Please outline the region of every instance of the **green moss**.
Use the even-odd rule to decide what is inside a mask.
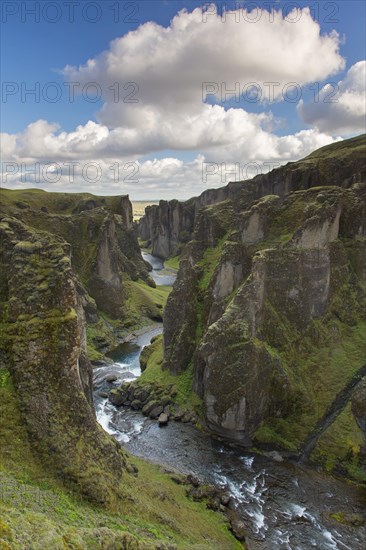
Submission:
[[[219,241],[216,247],[212,248],[208,248],[205,252],[202,260],[197,263],[197,267],[202,271],[202,275],[200,279],[199,286],[200,291],[206,291],[208,287],[214,272],[219,262],[222,252],[224,246],[226,242],[226,236]]]
[[[361,466],[361,449],[364,443],[364,437],[354,418],[351,409],[350,402],[324,434],[320,438],[317,445],[312,454],[311,458],[319,463],[323,464],[326,470],[331,472],[340,466],[347,471],[348,476],[362,482],[366,481],[366,468]]]
[[[363,525],[366,523],[366,519],[363,515],[344,512],[337,512],[329,515],[330,518],[334,520],[343,525],[347,525],[352,527],[354,526],[358,526]]]
[[[171,393],[171,388],[174,387],[174,401],[181,407],[190,411],[194,410],[197,414],[202,415],[202,402],[196,393],[192,391],[193,371],[193,367],[192,363],[181,375],[174,375],[164,369],[163,344],[163,339],[160,335],[150,347],[151,352],[146,363],[146,368],[139,379],[139,385],[152,384],[157,387],[167,390],[167,393]]]
[[[255,434],[258,441],[265,442],[268,435],[268,442],[276,443],[291,450],[299,449],[302,443],[314,428],[317,422],[324,414],[337,394],[347,383],[364,362],[364,358],[366,354],[366,342],[364,336],[366,332],[366,322],[359,322],[356,326],[351,327],[332,321],[326,324],[315,321],[307,336],[302,338],[300,347],[291,346],[288,350],[279,354],[290,381],[292,390],[297,397],[293,410],[286,418],[273,418],[259,428]],[[333,439],[335,445],[329,447],[329,459],[335,465],[337,455],[339,460],[343,459],[352,446],[347,440],[360,443],[361,433],[352,416],[343,412],[340,416],[321,438],[327,441],[327,436]],[[327,443],[322,446],[325,453],[328,449]],[[347,418],[348,426],[343,422]]]
[[[181,256],[179,255],[168,259],[164,261],[164,266],[168,268],[173,269],[178,271],[179,269],[179,265]]]
[[[5,468],[15,473],[19,476],[24,476],[26,471],[26,477],[32,476],[36,478],[43,475],[41,466],[34,457],[29,446],[27,432],[21,418],[20,409],[9,370],[4,368],[0,368],[0,417],[1,421],[0,426],[0,464],[1,468]]]
[[[278,423],[275,429],[267,425],[263,425],[256,431],[255,436],[256,441],[260,443],[271,443],[279,446],[286,449],[295,451],[297,447],[296,446],[293,441],[286,439],[280,435],[279,436],[278,429]]]
[[[126,311],[126,315],[129,323],[134,324],[141,324],[142,319],[162,320],[162,315],[169,295],[172,289],[170,286],[158,286],[155,288],[151,287],[142,281],[125,281],[125,287],[127,292]]]

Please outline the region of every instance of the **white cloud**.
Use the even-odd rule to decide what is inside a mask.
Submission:
[[[57,124],[38,119],[17,135],[4,134],[2,140],[4,160],[21,164],[78,162],[73,180],[63,174],[59,181],[38,184],[45,188],[57,190],[82,190],[107,194],[128,192],[141,198],[184,197],[199,193],[206,188],[225,184],[220,175],[202,182],[202,166],[204,162],[227,163],[228,169],[235,163],[245,166],[249,162],[287,161],[295,160],[332,141],[329,136],[315,129],[304,130],[293,135],[278,137],[274,132],[276,122],[270,112],[251,113],[242,108],[230,108],[204,103],[202,97],[202,82],[225,83],[228,90],[238,82],[241,90],[250,81],[262,86],[263,97],[268,99],[269,86],[265,82],[278,82],[276,89],[280,94],[283,86],[294,81],[300,86],[325,78],[343,68],[345,62],[339,53],[339,37],[335,32],[321,36],[319,24],[312,19],[308,8],[303,9],[297,23],[291,23],[278,12],[263,12],[259,21],[254,24],[242,19],[238,22],[231,16],[224,23],[218,15],[208,15],[205,23],[201,8],[191,12],[183,11],[177,14],[167,28],[150,22],[112,42],[109,49],[79,68],[67,66],[64,71],[67,81],[79,83],[78,90],[94,81],[103,91],[104,104],[95,121],[90,121],[71,132],[62,132]],[[197,157],[189,163],[173,157],[139,162],[139,158],[163,150],[178,151],[193,151]],[[82,169],[89,162],[97,162],[102,172],[100,180],[93,183],[83,178]],[[138,163],[138,185],[128,180],[128,162]],[[9,186],[27,186],[15,172],[5,183]],[[117,182],[112,166],[117,162],[123,171]],[[133,86],[123,87],[128,81],[138,84],[138,92]],[[113,83],[119,83],[119,101],[114,101],[117,87]],[[137,103],[125,102],[128,95],[132,99],[138,99]]]
[[[250,115],[242,109],[226,110],[218,106],[212,107],[202,102],[203,83],[212,82],[219,84],[221,98],[221,83],[229,90],[238,83],[240,93],[252,81],[262,89],[262,100],[270,97],[271,82],[277,84],[273,89],[280,100],[283,88],[291,81],[300,86],[325,78],[343,68],[345,62],[339,53],[339,38],[336,32],[321,36],[319,24],[312,19],[308,8],[303,9],[297,23],[292,23],[277,10],[270,14],[264,10],[258,22],[252,24],[242,16],[238,23],[232,15],[224,23],[219,15],[208,15],[205,23],[201,7],[189,13],[184,10],[178,13],[167,28],[150,22],[112,42],[109,49],[78,68],[67,66],[63,73],[70,82],[77,82],[80,88],[96,81],[103,92],[104,106],[97,116],[100,123],[117,131],[110,139],[114,144],[124,142],[124,147],[141,154],[168,149],[207,150],[237,142],[244,133],[252,134],[251,127],[266,123],[266,115]],[[137,87],[130,86],[123,90],[127,82],[134,82]],[[128,103],[128,97],[139,103]],[[116,93],[118,83],[118,98]]]
[[[220,187],[234,180],[247,179],[286,162],[306,156],[315,149],[334,141],[330,137],[313,130],[304,130],[296,134],[283,137],[268,134],[262,141],[263,147],[255,154],[255,147],[250,155],[242,155],[228,160],[220,149],[209,157],[199,154],[192,161],[186,162],[174,157],[128,162],[117,157],[113,159],[93,157],[85,159],[80,158],[71,165],[68,158],[56,160],[49,158],[49,162],[55,164],[49,168],[39,159],[29,159],[24,170],[21,163],[25,161],[15,156],[5,159],[14,163],[3,165],[2,184],[8,188],[26,188],[34,186],[54,191],[71,192],[81,191],[104,195],[117,194],[128,194],[135,199],[168,199],[175,198],[184,199],[199,194],[207,188]],[[52,134],[39,136],[41,144],[58,138]],[[36,175],[32,172],[37,166]]]
[[[363,60],[353,65],[348,71],[344,79],[335,85],[327,84],[320,90],[318,100],[307,103],[301,101],[298,106],[298,110],[304,121],[308,124],[316,126],[321,132],[325,132],[334,135],[348,135],[366,131],[366,61]]]

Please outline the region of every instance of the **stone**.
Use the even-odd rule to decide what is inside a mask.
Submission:
[[[215,495],[210,497],[209,496],[206,506],[209,510],[210,509],[214,511],[218,511],[220,508],[220,500],[219,496]]]
[[[115,389],[111,390],[108,396],[110,402],[117,407],[122,405],[124,402],[125,397],[124,396],[118,389]]]
[[[161,413],[158,418],[158,420],[159,426],[163,426],[167,425],[169,420],[168,416],[164,413]]]
[[[103,391],[99,391],[97,395],[102,398],[108,398],[108,393]]]
[[[220,501],[222,505],[226,507],[230,504],[231,500],[231,496],[227,493],[223,493],[220,498]]]
[[[142,412],[145,416],[149,416],[152,410],[160,405],[159,404],[157,401],[150,401],[142,408]]]
[[[142,403],[140,400],[136,399],[134,399],[131,403],[131,408],[135,410],[139,410],[142,409],[143,404]]]
[[[162,406],[164,407],[170,404],[171,402],[171,398],[168,396],[163,396],[160,401]]]
[[[201,483],[200,479],[192,474],[188,474],[187,477],[187,483],[191,484],[192,486],[197,488],[198,487],[202,484]]]
[[[269,452],[267,453],[269,457],[273,459],[274,461],[279,462],[283,462],[283,457],[279,452],[274,450],[274,451]]]
[[[105,381],[109,383],[113,383],[113,382],[117,381],[118,378],[117,375],[114,374],[111,374],[107,375],[104,379]]]
[[[168,417],[169,419],[172,415],[171,409],[170,405],[166,405],[168,406],[164,406],[164,410],[163,411]]]
[[[159,405],[154,408],[153,408],[149,414],[149,416],[151,419],[155,419],[159,417],[162,412],[163,414],[163,407],[160,405]]]
[[[149,397],[149,393],[146,389],[140,388],[136,388],[135,392],[134,393],[134,397],[139,400],[144,404],[148,401]]]
[[[238,517],[231,519],[230,524],[231,530],[235,537],[240,541],[245,541],[246,531],[246,527],[244,521]]]
[[[185,484],[186,480],[184,476],[177,475],[179,474],[173,474],[175,475],[171,475],[170,477],[173,482],[179,485]]]
[[[182,417],[183,419],[184,413],[181,409],[178,408],[175,412],[174,416],[174,420],[177,421],[181,421]]]

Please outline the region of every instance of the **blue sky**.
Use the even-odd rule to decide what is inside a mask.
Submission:
[[[59,0],[57,11],[52,2],[2,2],[2,31],[1,40],[2,82],[15,93],[2,96],[2,132],[12,135],[21,134],[29,124],[41,119],[58,125],[55,134],[62,132],[71,133],[80,125],[84,126],[90,121],[112,127],[114,121],[100,116],[104,103],[108,103],[105,97],[94,103],[79,97],[71,103],[64,84],[67,79],[62,72],[65,66],[79,67],[109,49],[111,41],[122,37],[132,30],[140,29],[144,23],[151,21],[168,28],[172,19],[183,8],[190,12],[203,6],[201,1],[114,1],[90,2],[81,0],[74,5],[74,20],[70,22],[70,8]],[[301,93],[305,106],[302,111],[297,102],[284,101],[278,96],[275,101],[255,102],[229,100],[223,103],[219,96],[209,98],[208,103],[221,106],[227,112],[230,108],[259,116],[271,113],[272,121],[267,120],[263,125],[267,133],[279,137],[293,136],[305,129],[317,128],[322,134],[334,139],[360,133],[360,125],[353,120],[331,128],[321,120],[333,114],[316,112],[310,105],[314,96],[314,81],[320,90],[325,83],[337,83],[345,78],[349,69],[357,63],[365,59],[365,3],[357,0],[332,2],[241,2],[240,6],[282,9],[288,14],[292,6],[305,7],[310,5],[312,18],[319,22],[322,36],[337,30],[339,37],[339,54],[343,59],[343,67],[333,68],[331,76],[323,70],[323,77],[314,79],[311,75],[301,85]],[[192,148],[184,142],[180,149],[175,140],[160,139],[155,128],[149,144],[128,149],[132,160],[142,162],[155,159],[174,158],[184,162],[192,162],[201,154],[207,158],[207,151],[216,150],[212,145]],[[50,82],[56,82],[63,93],[60,99],[53,103],[44,99],[41,93]],[[162,192],[163,196],[170,196],[180,184],[172,177],[167,190],[151,184],[149,194]],[[207,63],[215,63],[215,56],[232,57],[234,45],[228,45],[227,51],[218,52],[213,38],[213,54]],[[31,89],[38,85],[41,92],[39,100],[30,95],[22,98],[20,90]],[[317,62],[316,39],[312,37],[314,44],[309,46],[309,64]],[[229,9],[238,9],[238,2],[215,2],[219,16],[224,4]],[[247,54],[246,67],[259,63],[255,55],[242,51],[243,59]],[[289,71],[288,82],[299,82],[299,73]],[[251,30],[239,21],[236,27],[245,33]],[[227,144],[217,157],[220,162],[231,144]],[[217,83],[223,82],[220,73],[221,61],[218,60]],[[308,47],[306,29],[303,39],[304,48]],[[140,104],[150,101],[145,92]],[[39,20],[30,12],[39,10]],[[180,103],[178,97],[174,108],[179,110]],[[123,61],[121,57],[120,75],[124,70]],[[246,150],[243,144],[242,158],[246,158]],[[36,154],[26,154],[30,158],[38,159]],[[322,144],[324,140],[318,138],[313,142]],[[256,28],[261,32],[259,24],[253,23]],[[279,80],[283,83],[283,69]],[[177,77],[172,70],[172,81]],[[143,126],[134,130],[143,132]],[[202,73],[207,62],[204,58]],[[125,129],[125,121],[119,125]],[[204,34],[208,29],[202,26]],[[194,53],[191,60],[194,66]]]

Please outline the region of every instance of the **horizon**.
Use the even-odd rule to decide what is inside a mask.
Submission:
[[[178,199],[174,197],[166,199],[158,198],[144,198],[134,199],[128,194],[102,194],[92,193],[86,190],[80,191],[58,191],[51,189],[46,189],[33,187],[9,188],[2,186],[1,185],[0,190],[9,191],[21,191],[25,192],[30,191],[39,191],[48,193],[73,194],[84,194],[99,197],[106,197],[111,198],[121,196],[127,196],[133,206],[135,204],[144,204],[149,205],[158,204],[161,200],[168,201],[178,200],[180,203],[191,199],[196,198],[206,191],[210,191],[219,188],[217,187],[205,188],[199,195],[191,196],[184,199]],[[362,133],[360,134],[344,140],[344,142],[363,137],[366,137],[366,133]],[[308,156],[315,152],[330,146],[323,146],[310,152]],[[243,183],[251,179],[246,180],[242,180]],[[304,160],[305,156],[298,161]],[[280,165],[284,166],[290,162]],[[232,181],[225,184],[234,183]],[[339,141],[334,143],[340,143]]]
[[[101,196],[128,195],[132,201],[186,200],[207,190],[225,186],[231,181],[243,181],[282,165],[302,158],[321,147],[365,132],[365,13],[365,4],[356,0],[327,3],[260,1],[250,3],[229,1],[204,4],[195,0],[166,1],[115,3],[118,9],[99,2],[74,3],[72,15],[63,4],[39,2],[32,7],[21,2],[7,2],[2,4],[2,63],[3,67],[1,147],[2,159],[2,186],[11,189],[39,188],[56,192],[90,193]]]

